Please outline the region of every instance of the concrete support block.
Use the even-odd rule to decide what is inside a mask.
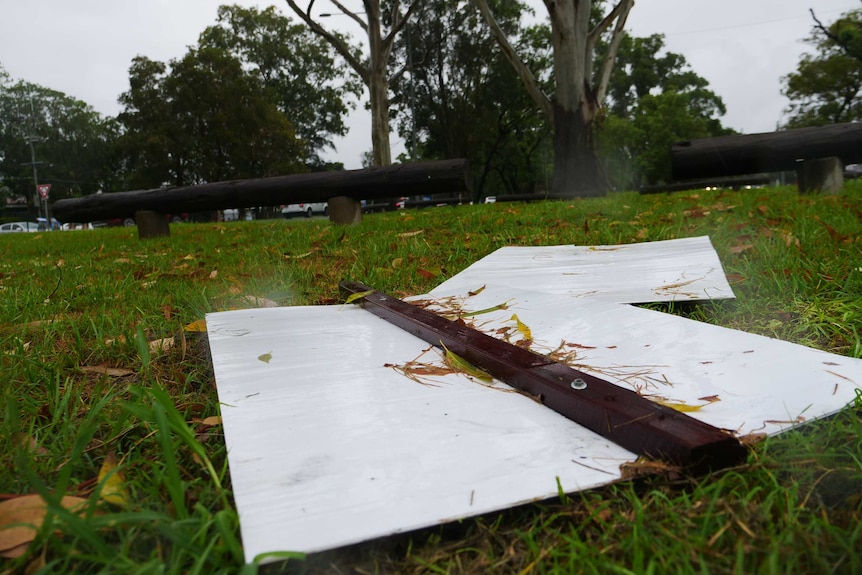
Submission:
[[[797,169],[797,180],[800,193],[818,192],[827,195],[840,194],[844,188],[843,165],[838,157],[822,158],[802,161]]]
[[[139,238],[140,239],[170,236],[169,224],[165,214],[153,211],[143,210],[135,212],[135,221],[137,226]]]
[[[339,196],[328,199],[328,209],[330,221],[336,224],[347,225],[352,225],[360,223],[362,218],[362,211],[360,201],[346,196]]]

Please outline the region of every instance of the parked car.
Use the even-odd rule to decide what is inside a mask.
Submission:
[[[302,215],[309,218],[316,214],[328,215],[328,203],[324,202],[320,202],[316,203],[304,203],[284,205],[282,207],[282,213],[285,218],[288,218],[293,216]]]
[[[29,232],[35,232],[39,231],[39,222],[31,222],[23,221],[21,222],[15,222],[0,224],[0,233]]]
[[[92,223],[63,223],[61,229],[65,231],[74,230],[91,230],[96,229]]]

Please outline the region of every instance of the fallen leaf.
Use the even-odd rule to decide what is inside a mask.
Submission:
[[[444,345],[442,344],[445,354],[445,358],[446,364],[454,370],[462,372],[467,374],[486,383],[494,380],[489,374],[475,366],[463,358],[452,352]]]
[[[80,366],[79,369],[85,373],[91,373],[111,376],[112,377],[124,377],[136,373],[132,370],[121,368],[113,368],[102,365],[96,366]]]
[[[656,400],[655,402],[663,406],[668,407],[677,411],[682,412],[693,412],[700,411],[703,406],[698,406],[675,402],[664,401],[660,400]]]
[[[400,268],[403,262],[403,258],[399,257],[398,258],[394,258],[391,263],[392,268],[396,268],[394,269]]]
[[[373,290],[368,290],[351,294],[345,299],[345,304],[349,304],[360,299],[364,298],[369,295],[377,291],[372,289]]]
[[[530,328],[525,324],[518,318],[517,314],[513,314],[510,319],[511,320],[516,322],[517,329],[523,336],[525,340],[532,340],[532,336]]]
[[[425,231],[422,229],[414,231],[399,233],[398,236],[403,238],[412,237],[422,234]]]
[[[218,275],[218,270],[212,270],[209,275],[209,279],[215,279]]]
[[[28,451],[33,455],[45,455],[49,454],[48,450],[38,444],[38,443],[33,437],[29,435],[21,434],[19,438],[19,442],[22,447]]]
[[[257,358],[258,360],[268,364],[271,361],[272,357],[272,352],[268,352],[261,355]]]
[[[192,322],[184,326],[184,331],[189,332],[198,332],[205,333],[207,330],[206,319],[200,319]]]
[[[0,556],[7,558],[19,557],[24,554],[29,544],[33,541],[47,514],[47,504],[41,496],[36,494],[17,497],[0,503]],[[64,508],[74,511],[84,506],[88,500],[78,497],[66,496],[61,499],[61,504]]]
[[[468,291],[468,296],[473,296],[477,295],[486,289],[486,288],[485,284],[479,288],[473,291]]]
[[[416,270],[418,274],[428,279],[433,279],[437,277],[442,273],[440,269],[420,269]]]
[[[222,420],[220,416],[210,416],[203,419],[195,419],[194,422],[208,427],[214,426],[222,424]]]
[[[166,338],[155,340],[149,342],[149,349],[150,353],[165,352],[169,350],[173,347],[175,342],[173,337],[169,338]]]
[[[753,248],[753,244],[743,244],[734,246],[729,249],[730,253],[734,254],[738,254],[749,250]]]
[[[118,462],[116,457],[113,453],[109,453],[106,457],[100,469],[98,476],[98,481],[102,486],[100,494],[100,499],[113,505],[124,507],[129,504],[129,495],[125,488],[125,479],[118,467]]]

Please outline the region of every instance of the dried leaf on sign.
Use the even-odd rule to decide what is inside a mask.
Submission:
[[[368,290],[351,294],[345,299],[345,304],[349,304],[360,299],[364,298],[369,295],[377,291],[372,289],[373,290]]]
[[[441,343],[445,353],[445,362],[453,369],[471,376],[483,382],[489,383],[494,380],[489,374],[475,366],[463,358],[451,351]]]
[[[513,314],[510,319],[511,320],[516,322],[517,329],[523,336],[525,340],[532,341],[532,334],[530,328],[525,324],[518,318],[517,314]]]
[[[258,360],[268,364],[271,361],[272,357],[272,352],[268,352],[258,356]]]

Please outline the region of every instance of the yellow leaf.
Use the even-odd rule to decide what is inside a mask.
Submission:
[[[19,557],[25,553],[28,545],[33,541],[47,514],[47,503],[38,495],[26,495],[0,502],[0,556],[7,558]],[[61,499],[61,505],[67,509],[75,511],[84,506],[88,500],[78,497],[66,496]]]
[[[516,322],[517,329],[523,336],[527,340],[532,340],[532,336],[530,328],[520,320],[516,314],[513,314],[510,319]]]
[[[656,400],[656,402],[663,406],[671,408],[677,411],[684,412],[693,412],[700,411],[703,406],[690,405],[683,403],[672,402],[666,401]]]
[[[192,322],[184,326],[184,331],[189,332],[201,332],[205,333],[207,330],[206,322],[205,319],[200,319]]]
[[[365,297],[375,292],[377,290],[368,290],[366,291],[354,293],[348,296],[345,301],[345,304],[348,304]]]
[[[258,358],[257,359],[263,362],[268,364],[271,360],[272,358],[272,354],[273,353],[269,352],[258,356]]]
[[[473,365],[463,358],[452,352],[441,342],[441,345],[445,352],[445,362],[454,370],[463,372],[484,382],[489,383],[494,379],[486,372]]]
[[[98,476],[98,480],[102,487],[100,494],[100,499],[110,504],[124,507],[129,504],[129,496],[124,485],[125,480],[123,475],[118,468],[118,463],[116,457],[113,453],[109,453],[106,457],[100,469]]]

